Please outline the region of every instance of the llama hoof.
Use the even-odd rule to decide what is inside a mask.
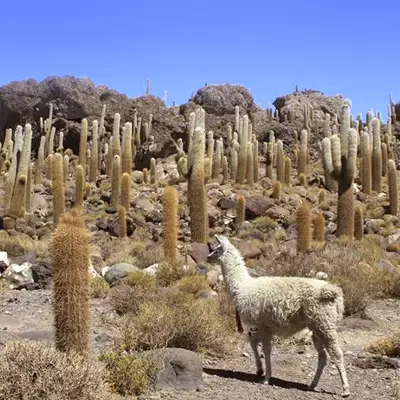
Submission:
[[[315,384],[311,384],[307,386],[308,391],[315,391],[316,386]]]
[[[260,377],[264,375],[264,371],[261,369],[257,370],[257,374],[256,372],[257,376],[259,376]]]
[[[341,396],[343,397],[343,398],[351,396],[350,395],[350,389],[348,388],[344,390]]]
[[[265,385],[269,385],[269,380],[271,379],[264,377],[263,381],[262,379],[262,384]]]

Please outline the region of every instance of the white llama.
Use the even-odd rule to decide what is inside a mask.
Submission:
[[[288,337],[306,328],[312,332],[313,343],[318,353],[318,366],[314,377],[309,387],[311,391],[317,386],[327,361],[328,352],[339,373],[343,389],[342,396],[346,397],[350,395],[350,391],[343,359],[343,354],[338,342],[337,325],[343,317],[343,294],[341,288],[322,280],[296,277],[275,277],[263,276],[255,278],[250,276],[240,253],[225,236],[215,235],[217,246],[211,246],[212,250],[208,257],[209,263],[217,263],[221,265],[224,280],[235,307],[241,319],[247,325],[255,328],[259,331],[255,336],[250,335],[250,341],[256,360],[258,375],[264,375],[260,357],[257,350],[258,340],[262,342],[266,366],[264,383],[268,384],[271,377],[271,342],[273,335]]]

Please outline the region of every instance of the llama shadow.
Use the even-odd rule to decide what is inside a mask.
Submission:
[[[236,379],[242,381],[256,383],[261,383],[262,378],[254,374],[238,371],[226,370],[220,369],[204,368],[203,370],[206,374],[221,377],[221,378]],[[270,385],[282,388],[289,389],[293,389],[306,392],[310,391],[308,385],[304,384],[272,377],[270,381]],[[335,393],[317,389],[316,392],[322,392],[326,394],[334,395]]]

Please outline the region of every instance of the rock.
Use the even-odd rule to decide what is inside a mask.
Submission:
[[[316,273],[315,276],[316,279],[325,280],[329,279],[328,278],[328,274],[324,272],[320,271]]]
[[[259,248],[254,246],[251,242],[240,242],[238,246],[238,250],[239,250],[243,258],[246,259],[258,258],[260,257],[262,253],[260,249]]]
[[[49,205],[49,203],[43,195],[39,193],[33,193],[32,196],[31,205],[31,209],[36,211],[41,210],[47,210]]]
[[[159,367],[155,377],[154,388],[157,391],[172,391],[176,390],[199,391],[204,389],[204,383],[202,373],[203,370],[201,358],[194,352],[181,348],[166,348],[147,351],[142,353],[143,356],[155,362]]]
[[[194,103],[202,106],[207,113],[218,116],[222,116],[228,114],[235,114],[235,106],[239,106],[241,111],[244,112],[249,113],[257,109],[252,96],[248,90],[244,86],[225,84],[223,85],[208,85],[203,87],[198,90],[193,99]]]
[[[160,264],[157,263],[143,269],[142,268],[142,272],[148,273],[149,274],[153,276],[155,275],[160,265]]]
[[[281,222],[285,222],[289,219],[291,215],[290,211],[286,208],[276,205],[274,205],[266,211],[266,216],[267,216],[274,220]]]
[[[25,262],[29,262],[27,263],[34,264],[36,261],[36,256],[35,252],[31,251],[29,251],[21,256],[13,257],[12,256],[11,262],[14,264],[22,264]]]
[[[208,284],[212,287],[216,286],[219,280],[219,275],[221,274],[217,271],[215,270],[211,270],[207,272],[207,280]]]
[[[398,268],[394,266],[391,262],[385,259],[381,259],[378,264],[377,267],[382,271],[388,272],[391,273],[395,272]]]
[[[223,209],[224,210],[235,209],[236,207],[236,202],[235,200],[228,197],[222,197],[217,204],[219,208]]]
[[[37,287],[37,288],[44,289],[48,288],[50,284],[52,276],[52,268],[50,263],[45,260],[39,260],[31,267],[32,275],[34,281]]]
[[[273,104],[279,112],[279,114],[283,120],[285,114],[288,115],[289,119],[293,119],[304,122],[304,106],[306,105],[311,106],[314,110],[314,117],[319,120],[324,120],[326,112],[332,116],[340,110],[344,99],[341,95],[331,96],[326,96],[322,92],[315,90],[306,90],[302,91],[298,91],[276,98]]]
[[[207,262],[207,258],[209,253],[209,249],[207,245],[202,243],[196,243],[196,242],[191,244],[187,251],[188,253],[193,259],[196,263],[203,262]]]
[[[121,263],[110,266],[109,269],[104,273],[104,278],[106,281],[110,286],[114,286],[118,283],[124,278],[131,272],[138,271],[138,268],[131,264],[125,263]]]
[[[210,204],[207,207],[208,219],[209,223],[209,227],[214,227],[219,219],[220,217],[220,212],[217,208]]]
[[[218,293],[211,289],[207,290],[201,290],[197,295],[198,298],[205,300],[212,300],[218,297]]]
[[[34,283],[31,270],[32,264],[28,262],[25,262],[21,265],[15,264],[11,264],[1,276],[3,279],[7,280],[10,284],[10,289],[21,289],[26,288],[30,285]]]
[[[246,220],[251,220],[264,214],[270,207],[274,206],[274,200],[270,198],[262,196],[255,196],[253,197],[246,197],[245,201],[246,207],[245,214]]]

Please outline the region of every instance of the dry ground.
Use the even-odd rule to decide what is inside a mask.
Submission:
[[[158,393],[151,397],[181,400],[200,399],[230,400],[255,399],[263,398],[271,400],[324,399],[340,398],[341,387],[339,378],[335,368],[330,364],[323,375],[317,392],[307,392],[305,384],[309,382],[315,370],[317,361],[315,352],[312,345],[296,343],[279,343],[274,346],[272,358],[274,379],[272,387],[259,384],[255,375],[255,366],[250,347],[244,335],[232,357],[221,359],[204,358],[204,369],[205,391],[195,393]],[[345,319],[341,327],[340,335],[352,391],[351,399],[366,400],[390,399],[391,385],[395,379],[400,379],[400,370],[392,369],[366,369],[356,365],[365,353],[365,347],[370,341],[391,334],[400,324],[400,300],[380,300],[372,303],[368,309],[369,319],[364,320],[354,317]],[[37,340],[51,340],[52,334],[51,292],[40,290],[31,292],[25,291],[8,291],[0,294],[0,342],[16,335]],[[112,322],[115,317],[106,300],[96,298],[92,301],[93,319],[93,348],[96,353],[105,346],[112,343],[115,333]]]

